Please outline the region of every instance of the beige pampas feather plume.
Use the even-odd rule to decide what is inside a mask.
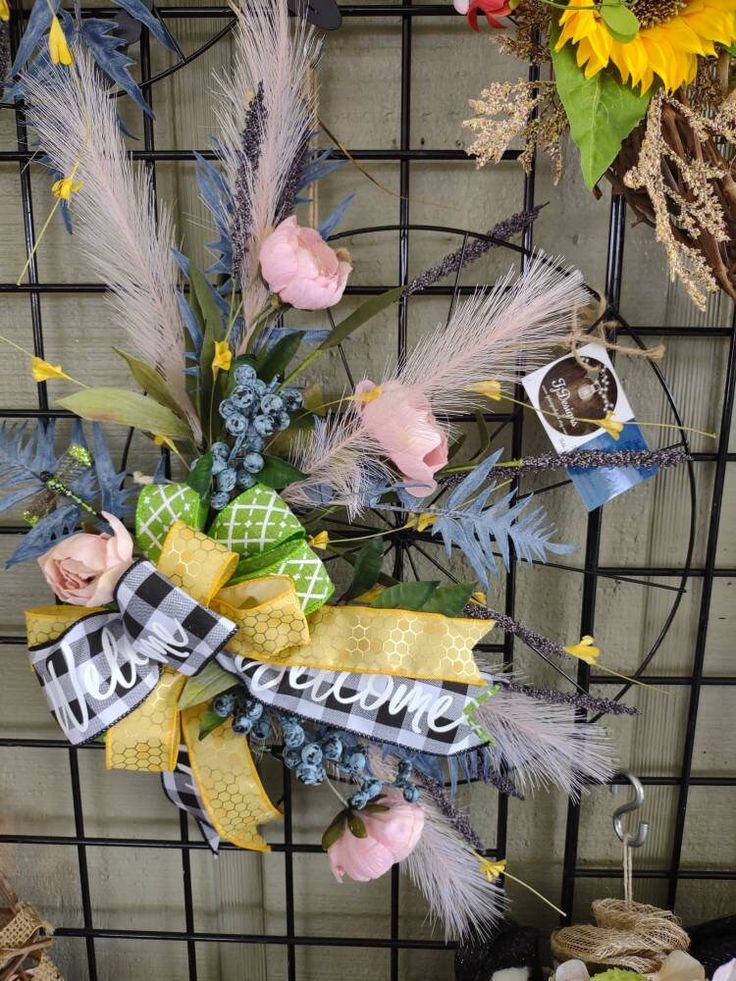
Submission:
[[[110,296],[118,324],[141,359],[157,369],[190,423],[197,442],[201,435],[199,423],[185,389],[185,339],[177,301],[177,266],[172,252],[173,230],[170,212],[164,204],[159,207],[158,221],[154,211],[149,174],[142,168],[137,170],[127,155],[118,124],[116,103],[87,52],[77,47],[72,67],[50,67],[48,74],[29,75],[25,81],[28,122],[39,134],[41,146],[55,168],[81,185],[71,199],[75,239],[80,242],[91,267],[111,290]]]
[[[235,270],[244,292],[244,327],[239,350],[244,350],[256,318],[270,295],[259,274],[258,257],[262,241],[279,221],[288,216],[293,206],[294,186],[310,136],[316,127],[316,89],[309,74],[318,57],[319,43],[314,31],[299,17],[290,27],[287,4],[282,0],[246,0],[236,8],[235,62],[233,71],[219,80],[219,105],[217,112],[220,133],[217,146],[234,203],[234,216],[223,216],[231,222]]]

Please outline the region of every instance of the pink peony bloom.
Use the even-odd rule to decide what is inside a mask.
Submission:
[[[718,967],[712,976],[711,981],[736,981],[736,957],[730,961]]]
[[[44,576],[58,598],[67,603],[89,607],[103,605],[112,601],[114,588],[121,576],[132,564],[133,548],[132,538],[120,520],[112,514],[101,512],[115,532],[112,536],[106,533],[99,534],[77,533],[58,543],[40,557],[38,561]]]
[[[407,857],[414,849],[422,833],[424,822],[424,811],[421,806],[405,802],[401,794],[392,789],[385,792],[377,803],[388,806],[389,810],[370,814],[364,810],[357,812],[366,829],[366,837],[357,837],[350,830],[346,821],[341,835],[327,850],[328,859],[333,873],[338,881],[342,882],[344,874],[355,881],[367,881],[380,877],[396,863]]]
[[[262,244],[259,257],[263,277],[272,291],[278,295],[282,302],[302,310],[314,310],[332,307],[339,302],[343,294],[352,266],[346,259],[347,253],[333,250],[314,229],[298,226],[296,217],[291,216],[280,223]]]
[[[506,26],[497,18],[509,15],[512,9],[508,0],[454,0],[454,6],[457,12],[466,16],[471,27],[475,31],[479,30],[477,21],[479,11],[483,13],[491,27],[502,29]]]
[[[366,380],[356,385],[355,394],[364,398],[358,399],[361,416],[367,431],[384,449],[388,457],[411,483],[407,488],[414,496],[425,496],[436,489],[435,472],[447,464],[448,458],[447,436],[440,427],[427,399],[400,388],[395,388],[382,393],[372,381]]]

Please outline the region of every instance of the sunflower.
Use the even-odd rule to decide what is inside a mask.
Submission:
[[[613,38],[596,8],[592,10],[592,0],[569,0],[569,6],[560,19],[561,33],[555,48],[559,51],[569,41],[577,46],[577,64],[585,68],[585,76],[589,79],[611,63],[617,67],[623,81],[647,91],[658,75],[669,92],[694,80],[697,69],[697,57],[717,55],[715,44],[732,45],[736,40],[736,0],[634,0],[631,8],[639,20],[640,30],[634,39],[624,43]]]

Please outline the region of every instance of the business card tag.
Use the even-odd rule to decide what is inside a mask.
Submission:
[[[638,426],[630,423],[636,418],[605,347],[592,343],[578,349],[578,357],[567,355],[541,368],[522,379],[522,384],[554,448],[560,453],[578,449],[609,451],[614,450],[647,450],[647,444]],[[584,469],[569,467],[568,471],[577,492],[589,510],[593,510],[634,486],[656,475],[658,467],[630,467]],[[611,413],[619,421],[627,423],[617,440],[594,422]]]

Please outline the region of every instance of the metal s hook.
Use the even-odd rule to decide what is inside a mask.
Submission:
[[[621,770],[614,774],[614,779],[621,776],[634,788],[634,797],[617,808],[613,815],[613,827],[618,838],[624,843],[625,834],[623,821],[625,814],[637,811],[642,807],[645,798],[643,786],[639,778],[629,771]],[[645,842],[648,834],[649,826],[647,822],[640,822],[635,834],[628,836],[628,847],[636,848],[641,847]],[[617,792],[617,784],[611,784],[610,788],[612,793]]]

